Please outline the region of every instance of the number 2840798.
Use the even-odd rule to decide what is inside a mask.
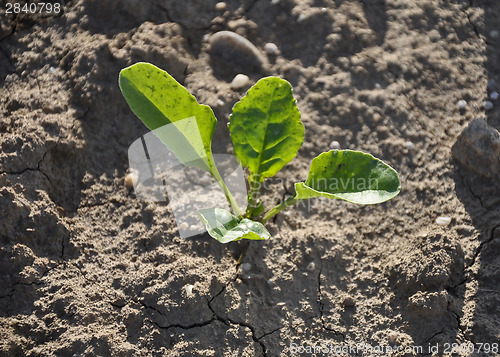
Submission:
[[[22,14],[23,13],[27,14],[46,13],[52,13],[59,14],[61,11],[61,3],[40,2],[38,3],[29,3],[24,4],[18,3],[6,3],[6,13]]]

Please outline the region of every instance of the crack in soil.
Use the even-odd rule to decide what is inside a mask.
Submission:
[[[459,167],[457,171],[459,176],[460,176],[462,183],[468,190],[471,194],[472,196],[478,200],[480,204],[483,209],[488,209],[484,206],[483,202],[482,197],[475,193],[469,183],[467,183],[466,178],[462,171],[460,167]]]
[[[41,163],[43,162],[49,150],[50,149],[47,149],[40,160],[37,163],[37,167],[35,168],[28,167],[23,169],[19,171],[0,171],[0,174],[4,174],[3,173],[11,175],[21,175],[26,172],[29,171],[38,171],[43,174],[48,181],[52,187],[52,183],[48,175],[42,170],[40,168]]]
[[[474,32],[478,38],[479,39],[486,44],[488,44],[488,43],[487,39],[482,36],[479,31],[477,27],[472,21],[469,14],[465,11],[468,9],[461,9],[461,12],[463,12],[467,18],[468,21],[472,28]],[[469,0],[469,9],[473,7],[474,7],[473,2],[473,0]]]
[[[321,277],[323,266],[321,265],[319,270],[317,279],[318,287],[317,300],[319,312],[319,318],[323,329],[329,331],[333,332],[334,334],[338,336],[342,336],[342,339],[345,340],[345,336],[343,333],[339,332],[332,328],[326,326],[326,324],[324,318],[324,304],[322,298],[322,294],[321,289],[322,291]]]
[[[496,223],[490,230],[489,236],[488,239],[480,243],[480,244],[473,256],[471,264],[466,267],[466,269],[468,269],[472,267],[475,263],[479,255],[481,254],[482,250],[485,246],[487,244],[493,241],[495,237],[495,232],[499,227],[500,229],[500,223]]]

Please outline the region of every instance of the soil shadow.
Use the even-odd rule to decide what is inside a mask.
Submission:
[[[455,159],[455,172],[456,194],[465,207],[472,220],[472,224],[480,234],[473,254],[466,265],[466,275],[462,284],[473,291],[471,298],[474,307],[471,325],[461,326],[461,332],[465,335],[466,341],[475,343],[477,355],[482,356],[488,356],[499,350],[492,350],[492,345],[498,341],[498,330],[500,311],[500,295],[498,290],[498,282],[500,278],[500,264],[498,258],[500,254],[500,184],[498,178],[499,173],[492,172],[493,177],[489,178],[482,176],[476,172],[463,166]],[[494,105],[492,109],[486,111],[486,122],[496,130],[500,130],[500,108],[497,102],[490,98],[491,93],[500,91],[499,81],[500,65],[500,38],[498,34],[498,15],[500,11],[500,3],[489,1],[471,1],[469,5],[483,8],[484,20],[469,19],[478,37],[484,41],[486,48],[486,56],[487,86],[484,95],[484,101],[491,101]],[[460,318],[468,312],[464,310],[459,312]],[[457,141],[454,145],[464,145],[464,142]],[[476,281],[478,285],[468,284],[472,281]],[[484,344],[483,348],[479,350],[480,344]]]

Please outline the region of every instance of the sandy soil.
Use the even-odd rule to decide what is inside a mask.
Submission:
[[[0,5],[0,356],[294,356],[295,346],[318,346],[422,346],[424,353],[400,350],[391,356],[446,355],[446,347],[455,342],[463,349],[474,343],[475,351],[452,354],[458,356],[492,356],[478,345],[500,342],[500,190],[494,171],[488,179],[452,157],[451,150],[463,130],[475,117],[485,118],[490,126],[500,128],[500,103],[493,101],[493,109],[485,111],[483,103],[491,92],[500,90],[499,24],[500,4],[496,1],[310,0],[228,1],[226,10],[217,10],[213,1],[74,0],[64,3],[60,15],[5,14],[5,1]],[[246,63],[221,64],[208,53],[208,35],[229,29],[248,38],[265,55],[264,44],[274,42],[281,53],[267,56],[270,68],[247,71],[253,81],[267,74],[279,75],[292,83],[306,130],[305,142],[296,159],[282,171],[264,197],[268,205],[276,203],[295,181],[305,180],[310,160],[336,140],[344,148],[367,151],[391,164],[401,174],[402,192],[395,200],[376,206],[360,207],[345,203],[319,200],[278,215],[268,226],[273,238],[267,242],[251,242],[239,268],[234,265],[247,243],[221,245],[206,235],[180,240],[169,204],[142,202],[122,182],[128,168],[127,148],[148,129],[131,113],[118,88],[118,70],[137,61],[148,61],[168,71],[204,103],[213,106],[219,122],[215,140],[217,152],[231,151],[226,126],[231,107],[245,92],[231,90],[230,80]],[[330,355],[375,356],[391,354],[360,350]],[[441,227],[435,221],[438,216],[451,217],[451,224]],[[466,99],[467,107],[460,111],[456,102]]]

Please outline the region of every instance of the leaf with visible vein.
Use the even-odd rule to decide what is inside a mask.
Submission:
[[[150,130],[154,131],[159,138],[177,157],[183,164],[199,167],[210,172],[213,162],[211,148],[211,141],[217,121],[211,108],[205,105],[198,104],[194,96],[166,72],[149,63],[138,63],[121,70],[119,77],[120,88],[127,102],[132,110]],[[163,127],[168,124],[174,124],[167,127]]]
[[[290,84],[285,80],[275,77],[269,77],[259,80],[233,108],[230,118],[229,128],[234,147],[235,154],[244,166],[248,167],[251,172],[263,178],[274,176],[280,169],[294,158],[303,142],[304,134],[304,127],[300,120],[300,114],[293,96]]]
[[[369,154],[357,151],[345,150],[334,150],[320,154],[312,162],[306,182],[295,183],[296,194],[294,198],[298,200],[319,197],[325,197],[345,200],[357,204],[374,204],[384,202],[396,196],[400,191],[401,187],[397,172],[387,164]]]
[[[197,210],[198,215],[205,226],[209,235],[221,243],[226,243],[243,239],[256,240],[265,240],[270,238],[270,234],[262,224],[245,218],[240,220],[229,212],[223,209],[216,208]]]

